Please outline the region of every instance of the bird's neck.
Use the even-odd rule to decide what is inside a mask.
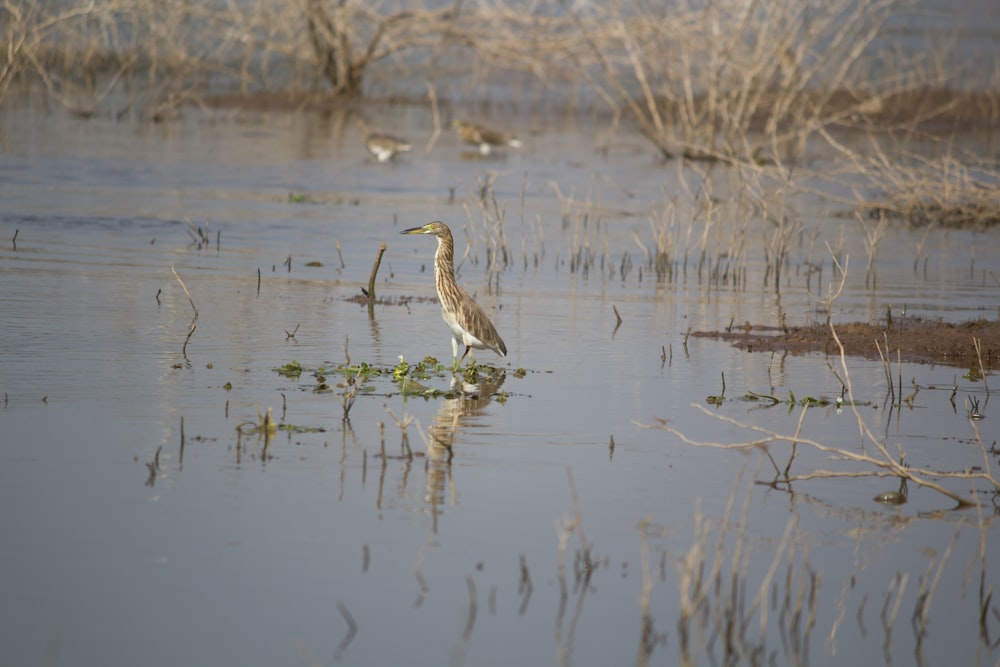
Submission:
[[[455,284],[454,276],[453,247],[438,238],[438,246],[435,257],[435,281],[440,295],[442,284]],[[446,280],[450,277],[450,281]]]

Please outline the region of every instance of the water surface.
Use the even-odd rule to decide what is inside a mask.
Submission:
[[[764,226],[734,217],[711,229],[717,253],[738,233],[746,233],[745,281],[715,282],[678,252],[675,278],[658,282],[641,249],[654,247],[651,222],[674,201],[683,234],[686,173],[657,161],[641,138],[624,136],[605,157],[591,149],[596,127],[529,126],[525,150],[485,160],[470,156],[451,135],[388,166],[368,160],[356,134],[336,131],[333,120],[303,113],[214,118],[196,112],[162,126],[83,121],[6,112],[0,165],[0,442],[0,568],[0,653],[5,664],[542,664],[711,663],[722,651],[709,613],[685,649],[679,629],[685,556],[739,572],[748,598],[767,590],[766,654],[778,662],[879,662],[887,651],[899,661],[994,663],[997,655],[980,643],[978,588],[997,584],[989,559],[1000,548],[989,494],[975,493],[986,507],[957,511],[943,495],[911,486],[908,504],[888,507],[872,500],[899,482],[869,477],[799,482],[789,491],[752,483],[774,477],[762,455],[692,446],[654,426],[660,418],[696,440],[732,445],[758,436],[693,408],[726,391],[713,414],[791,435],[802,410],[735,400],[747,392],[836,398],[841,392],[839,359],[745,353],[686,333],[738,323],[821,322],[835,270],[824,240],[850,259],[847,286],[835,303],[835,319],[850,321],[910,313],[953,320],[996,316],[994,276],[1000,274],[1000,244],[995,233],[889,229],[879,248],[876,283],[865,286],[865,236],[843,208],[808,195],[793,202],[806,230],[794,238],[779,290],[765,281]],[[441,218],[456,232],[460,282],[492,313],[510,352],[506,360],[480,352],[478,360],[505,370],[503,384],[479,398],[403,396],[388,375],[373,378],[343,420],[343,387],[317,393],[315,372],[363,362],[379,368],[451,354],[441,315],[433,298],[433,239],[398,236],[401,229]],[[902,378],[923,386],[910,406],[892,410],[879,362],[846,360],[863,420],[894,453],[901,446],[913,464],[958,471],[997,462],[975,439],[976,427],[988,449],[996,438],[991,419],[969,422],[967,400],[988,402],[984,385],[955,368],[902,364]],[[816,407],[803,419],[802,436],[854,451],[865,449],[850,408]],[[503,218],[510,263],[490,272],[491,230],[478,199],[488,178]],[[425,116],[382,110],[373,123],[398,128],[420,147],[428,136]],[[389,302],[369,309],[355,301],[382,242],[386,243],[376,291]],[[268,440],[236,431],[269,409],[283,428]],[[909,620],[933,582],[928,635],[918,644]],[[428,428],[444,429],[453,440],[453,458],[424,450]],[[805,448],[795,469],[845,469]],[[294,359],[308,369],[298,380],[274,372]],[[882,607],[898,595],[901,612],[886,624]],[[814,624],[792,618],[814,598]],[[441,392],[451,388],[446,373],[427,382]],[[759,614],[745,636],[758,639]],[[783,463],[789,446],[771,449]],[[806,263],[821,267],[807,282]],[[725,598],[710,607],[724,616]]]

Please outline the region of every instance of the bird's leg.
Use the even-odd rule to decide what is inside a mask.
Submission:
[[[467,345],[463,354],[456,364],[456,368],[458,368],[464,360],[469,353],[471,348],[471,347]]]

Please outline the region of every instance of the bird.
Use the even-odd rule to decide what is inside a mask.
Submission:
[[[481,155],[489,155],[494,147],[508,146],[518,148],[522,145],[520,140],[514,137],[458,118],[452,124],[461,140],[469,144],[478,146]]]
[[[457,285],[454,273],[454,241],[449,227],[442,221],[433,221],[421,226],[403,230],[400,234],[428,234],[436,236],[438,244],[434,261],[435,283],[442,310],[442,316],[452,333],[453,368],[457,369],[473,348],[493,351],[503,358],[507,356],[507,348],[487,314],[464,289]],[[462,356],[458,357],[459,344],[464,344],[465,350]]]
[[[357,124],[363,136],[364,143],[368,151],[380,162],[387,162],[393,159],[396,154],[412,150],[412,145],[405,140],[388,134],[370,131],[365,121],[359,118]]]

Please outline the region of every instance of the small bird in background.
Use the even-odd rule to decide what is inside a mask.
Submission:
[[[446,224],[440,221],[432,221],[422,226],[403,230],[400,234],[429,234],[437,237],[438,245],[434,261],[435,281],[443,318],[452,333],[453,368],[457,369],[472,348],[492,350],[502,357],[506,356],[507,348],[487,314],[464,289],[457,285],[454,274],[454,245],[452,233]],[[465,344],[465,351],[459,359],[458,352],[460,344]]]
[[[393,159],[397,153],[412,151],[412,145],[405,140],[388,134],[370,131],[369,127],[363,119],[359,118],[357,124],[363,136],[364,143],[368,151],[380,162],[387,162]]]
[[[493,148],[507,146],[519,149],[522,145],[520,140],[513,136],[478,125],[465,120],[457,119],[451,124],[456,130],[459,137],[465,143],[478,146],[480,153],[485,156],[490,154]]]

